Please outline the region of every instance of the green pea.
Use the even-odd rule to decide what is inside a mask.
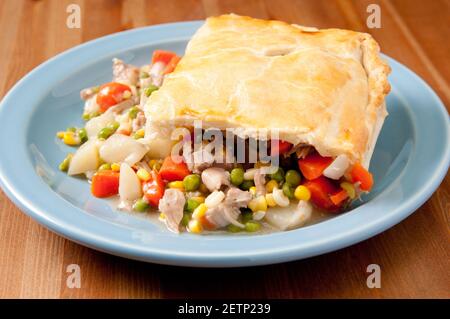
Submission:
[[[301,181],[301,177],[299,173],[295,170],[288,170],[286,173],[285,178],[286,182],[290,184],[293,187],[295,187],[299,185]]]
[[[107,127],[111,129],[114,133],[119,127],[121,125],[117,122],[112,122],[108,124]]]
[[[199,187],[201,182],[200,177],[198,174],[193,174],[186,176],[183,180],[183,184],[185,191],[196,191]]]
[[[241,231],[243,230],[239,227],[233,224],[229,224],[227,227],[227,231],[232,233],[236,233]]]
[[[240,184],[240,188],[243,190],[248,191],[253,185],[254,187],[254,182],[250,180],[246,180],[241,183],[243,184]]]
[[[144,89],[144,94],[148,97],[155,91],[159,89],[157,86],[151,85],[150,86]]]
[[[70,164],[70,162],[73,156],[73,154],[68,154],[64,160],[60,163],[59,168],[62,171],[68,171]]]
[[[289,183],[284,183],[282,189],[283,192],[289,199],[293,199],[294,197],[294,191],[292,187]]]
[[[140,110],[138,107],[134,106],[133,107],[129,109],[128,114],[130,119],[135,119]]]
[[[255,232],[259,230],[260,230],[261,226],[260,223],[259,223],[255,221],[249,221],[245,223],[245,230],[248,232]]]
[[[83,128],[78,130],[78,137],[80,138],[81,142],[81,143],[85,143],[88,139],[87,132],[85,128]]]
[[[242,184],[244,180],[244,170],[241,168],[233,168],[230,174],[230,179],[232,184],[236,186],[238,186]]]
[[[133,210],[137,211],[138,212],[144,212],[148,210],[149,208],[149,204],[143,199],[138,199],[133,206]]]
[[[244,223],[244,224],[251,220],[252,220],[253,216],[253,214],[251,210],[247,209],[241,213],[242,223]]]
[[[74,127],[68,127],[66,131],[69,132],[74,132],[74,133],[78,130]]]
[[[196,201],[196,200],[190,198],[188,199],[187,200],[184,209],[187,212],[191,213],[201,204]]]
[[[184,212],[183,217],[181,221],[181,224],[186,227],[187,225],[188,227],[188,224],[191,218],[191,214],[189,213],[185,213]]]
[[[101,113],[97,111],[93,111],[95,112],[90,113],[90,119],[97,117],[100,115],[101,115]]]
[[[141,79],[148,78],[150,76],[148,72],[142,71],[141,71],[139,76]]]
[[[103,165],[102,163],[98,169],[100,171],[106,170],[110,170],[111,169],[111,165],[108,163],[103,163]]]
[[[277,171],[269,176],[273,179],[277,181],[278,182],[283,182],[284,180],[284,172],[283,168],[279,167]]]
[[[98,136],[99,139],[106,139],[114,133],[114,132],[111,128],[107,127],[103,128],[99,131]]]
[[[83,120],[87,121],[96,117],[100,115],[100,112],[96,111],[95,111],[91,113],[83,113],[82,117],[83,119]]]

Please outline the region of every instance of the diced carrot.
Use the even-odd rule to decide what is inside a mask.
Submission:
[[[332,201],[334,205],[339,206],[349,197],[347,192],[343,189],[341,189],[341,190],[334,194],[330,196],[330,200]]]
[[[124,129],[120,129],[116,131],[116,133],[124,135],[130,136],[131,133],[130,130]]]
[[[112,196],[118,194],[119,184],[119,177],[120,173],[110,170],[102,170],[95,173],[92,179],[91,190],[92,194],[96,197],[100,197],[100,198]]]
[[[184,162],[180,156],[167,156],[164,161],[159,172],[160,176],[164,179],[168,181],[178,181],[183,180],[186,176],[190,174],[190,172],[187,166]]]
[[[206,216],[203,216],[199,218],[199,220],[203,227],[208,230],[212,230],[216,229],[216,225],[211,222],[210,222]]]
[[[330,195],[338,192],[339,188],[331,181],[323,176],[321,176],[315,179],[306,181],[304,184],[309,190],[311,193],[311,200],[316,206],[320,208],[331,212],[335,212],[339,211],[339,206],[335,205],[331,199],[330,200]]]
[[[160,50],[155,50],[153,53],[152,60],[152,64],[154,64],[157,62],[161,62],[165,64],[166,65],[168,65],[171,60],[175,57],[177,57],[176,53],[170,51]]]
[[[370,191],[374,183],[372,174],[365,169],[360,163],[356,163],[350,172],[350,174],[353,183],[360,182],[360,186],[361,190],[366,191]]]
[[[165,185],[164,182],[159,174],[155,171],[151,171],[150,175],[151,175],[150,179],[147,181],[143,183],[143,189],[144,197],[145,197],[151,206],[157,207],[161,198],[163,197],[165,189]]]
[[[115,82],[109,82],[111,83],[106,83],[102,85],[99,89],[96,99],[97,104],[98,104],[101,111],[104,112],[109,108],[125,100],[123,96],[125,91],[129,91],[131,94],[131,88],[127,85],[121,83]]]
[[[315,179],[322,175],[323,171],[332,163],[333,159],[330,157],[324,157],[316,152],[308,155],[304,158],[298,160],[298,164],[299,168],[303,175],[306,179],[311,180]]]
[[[166,66],[163,72],[163,74],[167,74],[173,72],[175,69],[178,63],[181,59],[180,57],[176,56],[174,56],[169,62]]]
[[[290,143],[285,141],[279,140],[274,140],[276,139],[272,140],[271,141],[271,156],[277,156],[286,153],[292,148],[293,144]]]

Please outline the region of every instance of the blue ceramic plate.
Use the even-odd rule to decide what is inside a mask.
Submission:
[[[144,261],[177,265],[215,267],[245,266],[276,263],[304,258],[325,253],[354,244],[382,232],[407,217],[428,199],[438,186],[447,172],[450,158],[449,117],[441,101],[423,80],[398,62],[387,58],[393,70],[390,78],[392,90],[387,99],[389,115],[382,130],[372,161],[371,170],[375,175],[376,187],[358,208],[323,222],[292,231],[268,234],[255,237],[218,235],[202,236],[187,234],[175,235],[166,230],[158,223],[132,215],[113,210],[107,202],[92,197],[86,180],[69,177],[58,171],[58,164],[71,149],[56,141],[55,132],[75,124],[81,125],[82,104],[79,98],[80,89],[111,80],[111,58],[118,57],[129,63],[140,65],[149,62],[153,49],[170,49],[182,54],[186,44],[201,22],[188,22],[163,25],[132,30],[97,39],[65,52],[39,66],[16,84],[3,100],[0,107],[0,184],[8,196],[27,214],[54,232],[83,245],[116,255]]]

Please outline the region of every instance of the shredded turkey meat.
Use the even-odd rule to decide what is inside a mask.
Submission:
[[[252,196],[250,192],[241,190],[241,189],[234,187],[232,187],[227,191],[226,196],[224,202],[227,205],[239,208],[243,207],[247,207],[248,204],[252,198]]]
[[[126,64],[121,60],[116,58],[114,59],[113,60],[113,80],[116,81],[127,84],[135,86],[138,84],[139,78],[139,68],[136,67],[128,64]]]
[[[199,150],[192,153],[192,155],[191,168],[193,172],[199,173],[208,168],[212,166],[214,162],[214,156],[205,148],[203,148]]]
[[[265,186],[266,181],[265,180],[265,174],[262,173],[262,169],[257,169],[254,176],[254,182],[256,189],[256,190],[257,195],[265,195],[266,191]]]
[[[92,97],[97,93],[97,87],[89,87],[91,88],[86,88],[80,91],[80,96],[82,100],[86,101]]]
[[[300,146],[296,148],[295,152],[297,156],[298,159],[302,159],[306,157],[307,155],[313,151],[313,149],[311,146],[303,145],[298,145]]]
[[[239,208],[248,206],[249,201],[253,198],[250,192],[241,190],[235,187],[230,187],[226,193],[225,198],[222,202],[208,209],[206,213],[206,217],[210,223],[214,225],[218,228],[224,227],[230,224],[233,224],[243,229],[244,225],[238,221],[238,218],[241,212],[240,212]]]
[[[164,194],[159,203],[158,209],[165,215],[165,221],[168,229],[176,233],[179,233],[179,225],[183,217],[183,213],[184,207],[186,201],[183,192],[177,189],[167,189]]]
[[[210,168],[206,168],[202,173],[201,176],[202,181],[205,185],[211,192],[217,190],[219,190],[222,185],[229,186],[230,184],[230,173],[222,168],[214,167]]]
[[[132,120],[132,129],[133,131],[137,131],[142,128],[143,128],[146,122],[146,118],[143,112],[139,112],[136,118]]]
[[[226,226],[230,224],[233,224],[241,228],[246,227],[237,220],[240,214],[240,210],[238,208],[222,203],[218,205],[211,208],[207,210],[206,214],[206,218],[207,218],[209,222],[216,226],[217,228],[221,228]]]

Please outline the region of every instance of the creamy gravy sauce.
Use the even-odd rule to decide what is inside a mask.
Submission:
[[[119,197],[115,196],[106,200],[113,210],[117,211],[123,214],[128,214],[134,217],[141,218],[146,220],[150,220],[151,222],[160,226],[164,229],[166,229],[165,223],[159,219],[159,211],[155,208],[150,209],[147,213],[143,213],[131,211],[119,210],[117,208],[120,202]],[[224,230],[207,231],[203,231],[200,235],[221,235],[226,234],[231,236],[234,235],[238,236],[243,235],[266,234],[276,232],[280,232],[280,230],[263,220],[259,222],[261,222],[262,227],[258,232],[250,233],[244,231],[236,233],[231,233]],[[302,226],[297,228],[300,228],[315,224],[331,218],[335,215],[333,214],[327,213],[314,208],[310,219]],[[286,207],[274,207],[268,208],[273,212],[280,212],[288,210],[294,210],[298,204],[295,202]]]

